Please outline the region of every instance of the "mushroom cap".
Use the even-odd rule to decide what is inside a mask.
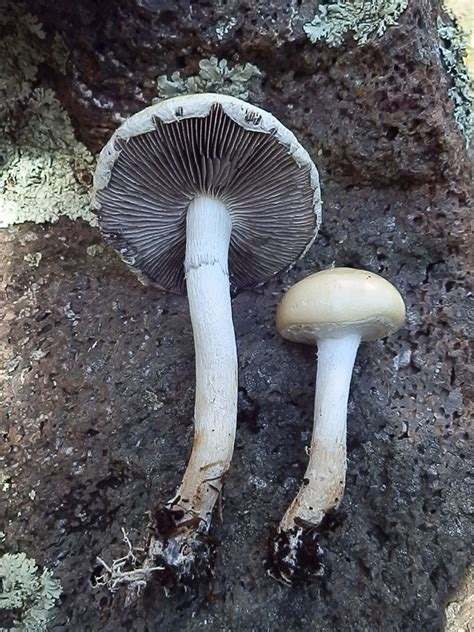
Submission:
[[[181,292],[185,288],[184,267],[187,207],[199,195],[214,197],[224,203],[232,219],[232,229],[229,253],[230,281],[238,287],[247,287],[259,284],[275,273],[289,266],[310,247],[316,235],[320,220],[321,207],[318,173],[311,159],[290,131],[268,112],[231,96],[212,94],[196,94],[176,97],[162,101],[133,115],[113,135],[99,155],[94,181],[93,207],[98,215],[101,229],[105,236],[142,278],[166,290]]]
[[[348,268],[334,268],[315,273],[298,282],[288,290],[281,300],[277,310],[276,326],[282,336],[293,341],[315,344],[318,339],[341,337],[348,333],[356,333],[364,340],[371,340],[383,337],[397,330],[403,325],[405,318],[405,305],[400,293],[390,282],[378,275],[368,271]]]

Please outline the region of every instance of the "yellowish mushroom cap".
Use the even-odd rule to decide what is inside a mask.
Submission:
[[[277,310],[276,325],[279,332],[282,336],[293,341],[315,344],[318,339],[337,338],[349,333],[360,335],[362,340],[371,340],[383,337],[397,330],[403,325],[405,318],[405,305],[400,293],[390,282],[378,275],[368,271],[348,268],[334,268],[315,273],[298,282],[288,290],[281,300]]]

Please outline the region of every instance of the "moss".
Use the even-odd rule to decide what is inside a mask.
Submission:
[[[388,27],[396,25],[398,18],[408,6],[408,0],[329,0],[328,2],[319,6],[319,12],[311,22],[304,24],[303,29],[311,42],[324,41],[330,46],[336,47],[342,44],[346,35],[350,33],[359,45],[366,43],[371,36],[381,37]]]
[[[47,628],[47,624],[51,616],[54,606],[62,591],[59,580],[53,578],[49,570],[45,569],[40,572],[35,561],[26,557],[25,553],[11,554],[7,553],[0,557],[0,613],[9,619],[9,630],[16,630],[24,632],[44,632]]]
[[[36,222],[57,221],[62,214],[74,219],[80,217],[92,223],[96,221],[89,209],[90,204],[88,191],[92,176],[94,159],[85,147],[76,140],[71,122],[52,89],[40,81],[38,70],[40,64],[48,64],[59,72],[64,71],[67,53],[63,42],[56,34],[51,38],[51,42],[45,41],[47,37],[37,19],[25,12],[22,4],[7,12],[0,8],[0,49],[0,127],[4,139],[0,142],[0,191],[2,199],[0,209],[0,227],[30,221]]]
[[[252,80],[260,78],[262,73],[255,65],[248,63],[241,65],[237,64],[230,68],[226,59],[218,60],[216,56],[203,59],[199,62],[199,73],[186,78],[182,78],[180,72],[174,72],[169,79],[165,74],[157,78],[157,90],[159,98],[167,98],[183,94],[214,92],[234,96],[244,100],[248,100]]]
[[[472,81],[465,61],[467,53],[467,38],[454,16],[450,13],[446,13],[444,18],[439,17],[437,21],[437,29],[440,40],[440,55],[443,64],[452,81],[452,85],[448,91],[454,107],[454,118],[459,129],[466,139],[466,145],[469,146],[472,136],[473,115],[472,110],[473,102]]]

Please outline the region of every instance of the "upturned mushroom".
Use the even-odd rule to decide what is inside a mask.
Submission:
[[[174,497],[156,512],[141,575],[134,570],[128,579],[137,586],[162,567],[160,579],[164,584],[187,583],[206,567],[209,556],[207,535],[213,510],[231,461],[236,428],[237,398],[237,361],[229,283],[241,288],[253,287],[294,262],[314,242],[320,218],[320,191],[317,171],[311,159],[292,134],[273,115],[236,98],[214,94],[199,94],[172,98],[152,106],[132,116],[114,134],[99,156],[95,178],[94,204],[103,234],[143,279],[165,290],[181,293],[186,287],[194,336],[196,377],[194,442],[183,480]],[[126,580],[122,572],[119,584]]]
[[[288,584],[323,572],[322,550],[319,546],[317,529],[331,510],[337,508],[343,496],[346,474],[346,431],[347,409],[351,377],[356,355],[361,341],[385,337],[401,327],[405,318],[405,308],[403,300],[396,288],[385,279],[371,272],[347,268],[333,268],[313,274],[292,286],[283,297],[277,309],[276,328],[282,336],[292,341],[318,345],[318,350],[313,431],[309,461],[300,490],[286,512],[271,543],[270,558],[270,574]]]

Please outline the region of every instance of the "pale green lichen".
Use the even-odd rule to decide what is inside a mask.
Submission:
[[[3,149],[9,152],[6,165],[0,172],[0,190],[1,194],[0,211],[0,227],[27,222],[55,222],[63,215],[73,219],[81,218],[95,225],[96,219],[90,211],[89,193],[88,188],[90,172],[93,168],[93,159],[84,147],[77,143],[75,147],[75,153],[71,153],[71,148],[46,152],[42,149],[30,146],[6,145]],[[84,184],[79,180],[83,177],[87,180]]]
[[[60,581],[54,578],[49,570],[45,569],[41,573],[34,559],[30,559],[23,553],[11,554],[7,553],[0,557],[0,612],[3,618],[9,618],[9,630],[15,630],[25,632],[42,632],[47,630],[47,624],[52,615],[52,611],[62,591]]]
[[[247,101],[249,97],[249,83],[254,79],[260,78],[262,74],[258,67],[250,63],[242,65],[237,64],[230,68],[226,59],[219,60],[214,55],[209,58],[202,59],[199,63],[199,73],[186,78],[182,78],[180,72],[174,72],[169,79],[165,74],[157,78],[157,93],[160,98],[167,98],[185,94],[212,92],[234,96]]]
[[[0,125],[5,133],[13,131],[15,124],[15,114],[21,104],[30,98],[37,75],[38,64],[44,62],[44,58],[35,39],[27,25],[31,23],[31,16],[25,14],[25,22],[15,28],[10,15],[6,14],[5,9],[0,9],[0,28],[7,30],[14,29],[12,34],[3,36],[0,41],[0,54],[2,61],[0,65]]]
[[[42,253],[41,252],[37,252],[35,253],[28,253],[24,255],[23,259],[27,262],[29,266],[33,268],[37,268],[39,265],[41,261],[42,257]],[[34,492],[30,492],[30,494],[32,493]]]
[[[329,2],[318,5],[319,12],[311,22],[304,24],[303,29],[311,42],[325,41],[329,46],[336,47],[342,44],[347,34],[351,33],[355,41],[360,45],[364,44],[373,36],[381,37],[390,26],[396,25],[399,17],[408,6],[408,0],[329,0]]]
[[[457,126],[466,139],[466,145],[469,147],[472,136],[473,116],[473,96],[472,81],[465,60],[467,53],[467,39],[453,14],[447,13],[447,20],[438,17],[437,24],[437,30],[440,40],[440,51],[441,59],[454,85],[448,90],[448,95],[452,99],[454,108],[453,113]]]
[[[61,74],[66,75],[66,67],[67,61],[69,57],[69,52],[61,36],[56,33],[53,38],[53,42],[51,48],[51,58],[54,65]]]
[[[38,81],[38,65],[47,61],[41,44],[46,35],[36,18],[24,11],[24,7],[17,5],[16,9],[8,12],[0,9],[0,58],[0,128],[3,138],[0,144],[0,227],[31,221],[36,222],[55,222],[63,215],[75,219],[80,217],[92,223],[96,223],[96,218],[90,211],[89,188],[94,161],[92,156],[84,146],[76,140],[70,119],[51,89]],[[48,61],[59,71],[65,69],[66,53],[64,43],[55,36]]]
[[[229,16],[218,21],[215,28],[216,32],[217,40],[222,40],[229,33],[230,33],[237,23],[237,18],[233,16]]]

